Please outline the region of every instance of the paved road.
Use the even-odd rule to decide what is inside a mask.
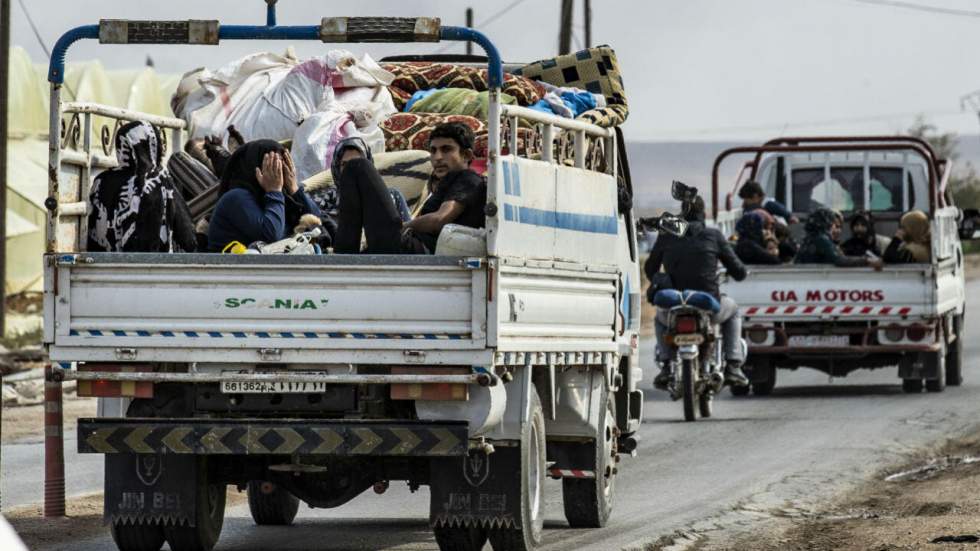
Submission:
[[[39,436],[2,444],[2,506],[5,511],[10,509],[43,501],[44,464],[43,460],[44,448],[43,437]],[[66,494],[72,496],[101,491],[104,472],[104,456],[91,454],[78,454],[76,435],[74,431],[68,431],[65,436],[66,482]]]
[[[940,441],[943,435],[963,431],[976,425],[980,392],[980,323],[967,325],[965,384],[941,394],[903,395],[894,369],[865,371],[832,382],[816,371],[780,372],[780,383],[772,397],[734,399],[726,394],[716,403],[714,419],[691,424],[682,422],[681,406],[649,392],[638,458],[623,460],[615,509],[610,525],[602,530],[569,530],[562,516],[559,484],[549,484],[546,548],[554,550],[634,548],[680,529],[708,532],[770,514],[791,514],[847,487],[905,453]],[[264,550],[436,549],[427,526],[428,494],[424,489],[414,495],[397,485],[382,497],[370,492],[337,510],[303,510],[293,528],[254,527],[244,506],[229,508],[219,550]],[[97,550],[114,549],[109,537],[72,543],[72,549]],[[980,282],[970,285],[967,294],[980,298]],[[977,312],[979,298],[973,300],[971,311]]]

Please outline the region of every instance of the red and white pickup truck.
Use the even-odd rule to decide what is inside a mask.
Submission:
[[[868,267],[846,268],[823,264],[752,265],[745,281],[724,280],[722,290],[739,304],[749,353],[746,369],[750,374],[752,391],[758,395],[769,395],[776,382],[777,368],[812,367],[837,378],[857,369],[897,366],[905,392],[938,391],[961,382],[962,351],[960,339],[965,305],[964,266],[960,230],[972,236],[971,221],[953,202],[947,186],[952,163],[939,158],[924,140],[894,136],[867,137],[791,138],[773,140],[761,146],[731,148],[721,153],[715,162],[713,184],[715,224],[729,236],[742,212],[732,204],[739,187],[748,180],[758,181],[770,197],[782,203],[802,221],[815,207],[824,206],[841,211],[847,220],[855,210],[872,211],[878,235],[893,236],[903,213],[915,208],[927,212],[931,221],[932,257],[929,263],[886,265],[881,272]],[[731,192],[719,203],[718,172],[723,160],[737,154],[753,156],[742,166]],[[802,236],[802,223],[790,228],[798,241]]]

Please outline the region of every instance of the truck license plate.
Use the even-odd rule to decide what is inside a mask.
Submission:
[[[850,343],[849,335],[793,335],[788,338],[789,347],[847,347]]]
[[[223,381],[220,387],[222,393],[231,393],[235,394],[242,393],[321,393],[326,391],[326,382],[285,382]]]

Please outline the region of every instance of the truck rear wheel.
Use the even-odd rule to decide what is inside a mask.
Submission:
[[[545,443],[545,422],[540,400],[536,391],[533,387],[530,393],[529,418],[522,426],[520,451],[521,461],[520,492],[521,500],[519,518],[515,519],[518,528],[495,528],[488,531],[490,543],[495,551],[531,551],[539,547],[542,541],[544,513],[544,504],[545,460],[546,456]]]
[[[925,379],[925,387],[928,392],[944,392],[946,385],[946,370],[945,361],[947,354],[946,348],[944,344],[942,351],[935,353],[937,366],[936,371],[936,377],[933,379]]]
[[[487,530],[477,527],[452,527],[444,526],[433,528],[434,535],[440,551],[481,551],[488,539]]]
[[[697,411],[700,399],[696,391],[698,370],[698,363],[696,359],[684,359],[682,362],[682,378],[683,408],[685,421],[691,422],[697,420]]]
[[[962,330],[963,320],[962,316],[956,316],[953,320],[954,342],[947,344],[946,367],[945,365],[946,379],[946,384],[952,386],[959,386],[963,383],[962,368],[963,359],[962,352]]]
[[[226,484],[213,483],[209,480],[207,463],[202,459],[198,467],[198,478],[195,494],[196,526],[164,526],[164,533],[172,551],[211,551],[218,541],[223,525],[226,497]]]
[[[759,396],[770,396],[776,385],[777,377],[777,368],[770,362],[767,361],[754,364],[751,380],[751,388],[754,395]]]
[[[249,509],[254,522],[258,525],[271,525],[284,526],[292,524],[297,514],[300,500],[283,487],[266,481],[253,480],[248,482],[247,491]]]
[[[165,540],[163,529],[159,524],[128,523],[119,521],[112,524],[110,528],[111,536],[119,551],[159,551]]]
[[[916,394],[921,393],[923,389],[923,380],[919,378],[913,378],[909,379],[902,379],[902,386],[903,392],[907,393]]]
[[[570,526],[574,528],[599,528],[605,526],[611,513],[617,472],[616,463],[618,448],[615,402],[613,395],[605,391],[606,405],[599,420],[600,431],[593,445],[593,452],[595,456],[595,479],[567,478],[562,479],[563,491],[563,504],[565,516]]]

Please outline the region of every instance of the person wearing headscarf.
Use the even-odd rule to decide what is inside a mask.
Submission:
[[[208,226],[208,250],[218,253],[234,240],[246,245],[256,242],[273,242],[286,238],[289,230],[297,225],[303,214],[320,215],[320,211],[296,180],[294,167],[288,152],[281,144],[272,140],[253,140],[236,149],[229,158],[222,174],[219,190],[219,199]]]
[[[746,264],[760,264],[773,265],[782,263],[777,255],[771,255],[766,249],[766,240],[772,237],[773,218],[768,212],[762,209],[756,209],[743,215],[736,224],[735,228],[738,238],[734,249],[740,260]]]
[[[870,213],[861,211],[854,214],[850,222],[851,237],[842,243],[841,248],[845,255],[852,256],[862,256],[869,252],[877,256],[881,256],[881,252],[877,242],[873,219]]]
[[[196,249],[194,227],[187,207],[181,195],[177,192],[169,173],[162,165],[163,146],[155,128],[147,122],[135,121],[122,126],[116,135],[115,148],[118,167],[103,172],[95,178],[90,193],[91,210],[88,220],[87,250],[95,252],[190,252]]]
[[[929,217],[921,210],[913,210],[902,216],[898,230],[884,253],[883,258],[886,263],[928,263],[931,259],[931,234]]]
[[[824,206],[809,214],[805,224],[805,236],[795,260],[796,264],[833,264],[839,267],[852,267],[871,266],[877,269],[881,267],[881,259],[870,259],[866,257],[856,257],[844,255],[835,244],[831,236],[834,231],[834,226],[839,223],[837,214]]]
[[[790,233],[789,227],[783,224],[775,224],[773,229],[775,237],[778,243],[778,255],[782,263],[789,263],[793,261],[799,249],[798,245]]]
[[[363,158],[373,164],[372,152],[361,137],[347,137],[340,141],[334,150],[331,165],[331,173],[335,187],[341,176],[342,171],[348,161],[357,158]],[[411,214],[404,196],[398,189],[388,187],[388,190],[394,202],[400,218],[404,222],[411,221]],[[335,211],[332,216],[337,216]]]

